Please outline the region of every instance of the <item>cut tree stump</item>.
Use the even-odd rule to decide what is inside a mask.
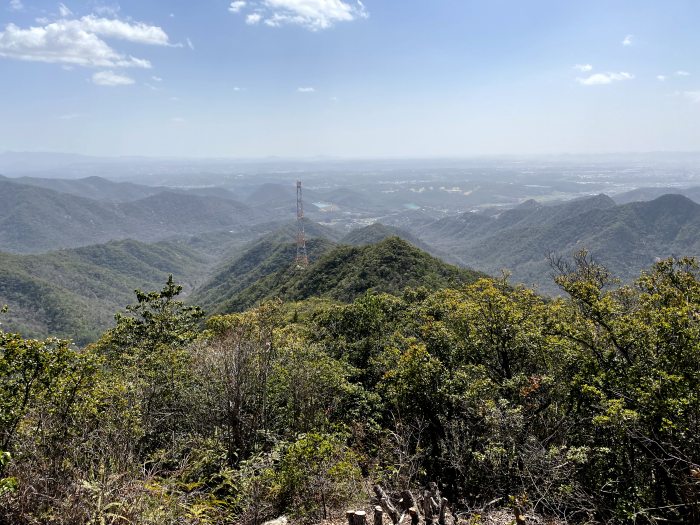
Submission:
[[[375,506],[374,511],[374,525],[382,525],[383,523],[383,510],[381,506]]]
[[[431,500],[432,508],[432,514],[434,515],[438,514],[440,509],[441,495],[440,491],[436,482],[429,482],[428,487],[432,501]]]
[[[439,512],[439,519],[438,521],[439,525],[446,525],[446,514],[448,501],[447,498],[442,497]]]
[[[429,490],[425,490],[423,496],[423,507],[424,517],[426,525],[433,525],[433,509],[432,500]]]
[[[416,503],[414,498],[410,490],[406,490],[401,492],[401,499],[399,503],[403,512],[407,512],[411,507],[416,507]]]

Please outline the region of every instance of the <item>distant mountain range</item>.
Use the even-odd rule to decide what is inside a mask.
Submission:
[[[658,258],[683,255],[700,256],[700,205],[681,195],[665,195],[652,201],[618,205],[605,194],[552,206],[544,206],[532,201],[494,217],[472,213],[446,218],[417,228],[412,232],[434,247],[458,257],[461,263],[491,273],[497,272],[503,268],[511,270],[514,280],[537,286],[539,290],[549,293],[558,291],[552,281],[547,256],[551,252],[567,255],[584,248],[622,279],[628,280],[638,275],[639,271],[649,266]]]
[[[671,194],[675,194],[682,195],[700,204],[700,186],[683,188],[677,187],[650,187],[640,188],[613,196],[616,203],[623,204],[640,201],[647,201],[652,200],[664,195]]]
[[[0,251],[20,253],[36,253],[54,249],[75,247],[127,238],[148,241],[156,241],[176,235],[186,235],[221,230],[240,230],[251,225],[274,219],[240,202],[224,198],[165,191],[132,201],[116,203],[100,201],[27,184],[20,184],[3,179],[0,183]]]
[[[185,195],[208,196],[232,200],[236,200],[235,194],[224,188],[214,187],[192,188],[178,188],[137,184],[129,182],[116,182],[97,176],[93,176],[75,179],[39,178],[26,176],[11,178],[0,175],[0,181],[26,185],[53,190],[58,192],[105,202],[118,203],[134,201],[164,192],[180,193]]]

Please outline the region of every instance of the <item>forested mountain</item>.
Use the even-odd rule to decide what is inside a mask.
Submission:
[[[531,202],[493,217],[470,213],[444,219],[416,229],[416,233],[437,248],[460,258],[463,264],[493,273],[502,268],[512,270],[514,280],[537,285],[540,290],[554,292],[548,258],[550,252],[565,255],[584,248],[619,277],[628,280],[657,259],[679,254],[694,255],[700,254],[700,205],[680,195],[665,195],[652,201],[617,205],[608,197],[602,195],[552,206],[544,206]]]
[[[615,195],[614,199],[617,204],[624,204],[634,202],[652,200],[664,195],[671,194],[675,194],[682,195],[692,200],[697,203],[700,203],[700,187],[696,186],[692,187],[647,187],[635,189],[630,191]]]
[[[221,265],[215,275],[196,291],[190,299],[191,303],[199,305],[209,312],[222,312],[239,310],[241,304],[246,304],[259,299],[260,293],[255,294],[255,298],[249,299],[249,288],[260,289],[259,281],[263,280],[267,281],[270,277],[284,271],[292,266],[296,253],[296,244],[289,242],[289,238],[280,238],[280,234],[272,234],[256,242],[240,254]],[[322,254],[332,249],[334,245],[331,241],[321,238],[307,240],[307,253],[312,264]],[[266,292],[273,293],[272,290],[265,288]]]
[[[130,302],[136,288],[150,289],[161,285],[172,273],[190,289],[203,277],[210,262],[206,256],[183,243],[163,242],[155,244],[146,244],[131,240],[126,240],[37,255],[17,255],[0,253],[0,305],[9,305],[10,311],[1,319],[5,330],[19,331],[30,336],[44,336],[51,335],[74,338],[78,343],[93,340],[113,323],[113,314]]]
[[[397,237],[392,237],[377,243],[358,247],[341,245],[333,247],[327,240],[315,239],[308,243],[311,265],[302,270],[293,263],[295,244],[259,243],[220,271],[214,278],[192,297],[192,303],[208,306],[215,312],[241,311],[264,300],[278,297],[292,302],[315,297],[348,302],[369,290],[399,294],[407,287],[424,287],[430,290],[472,282],[483,274],[449,265],[431,256]]]
[[[96,200],[116,203],[137,200],[161,192],[162,188],[136,184],[129,182],[115,182],[98,176],[94,176],[77,179],[42,178],[25,176],[14,178],[0,176],[0,181],[9,182],[48,189],[63,193]]]
[[[100,201],[116,203],[133,201],[168,191],[187,195],[206,196],[221,198],[232,200],[237,200],[235,195],[225,188],[213,187],[178,188],[137,184],[130,182],[115,182],[99,176],[92,176],[75,179],[43,178],[26,176],[11,178],[0,175],[0,181],[10,182],[49,189],[59,192]]]
[[[139,200],[123,203],[107,203],[42,188],[10,182],[6,179],[0,181],[0,251],[24,253],[36,253],[52,249],[74,247],[126,238],[149,241],[160,240],[175,235],[183,235],[220,230],[235,230],[263,220],[259,213],[245,205],[234,200],[171,192],[162,192]]]

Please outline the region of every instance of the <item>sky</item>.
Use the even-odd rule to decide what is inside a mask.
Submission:
[[[110,156],[129,155],[184,157],[467,157],[476,155],[585,153],[700,150],[700,5],[697,0],[364,0],[166,0],[76,1],[0,0],[0,151],[48,151]]]

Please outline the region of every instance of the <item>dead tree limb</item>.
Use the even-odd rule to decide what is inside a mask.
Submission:
[[[388,514],[394,525],[398,524],[400,520],[400,517],[398,512],[383,489],[379,485],[375,485],[373,489],[376,495],[379,500],[380,504],[384,511]]]

